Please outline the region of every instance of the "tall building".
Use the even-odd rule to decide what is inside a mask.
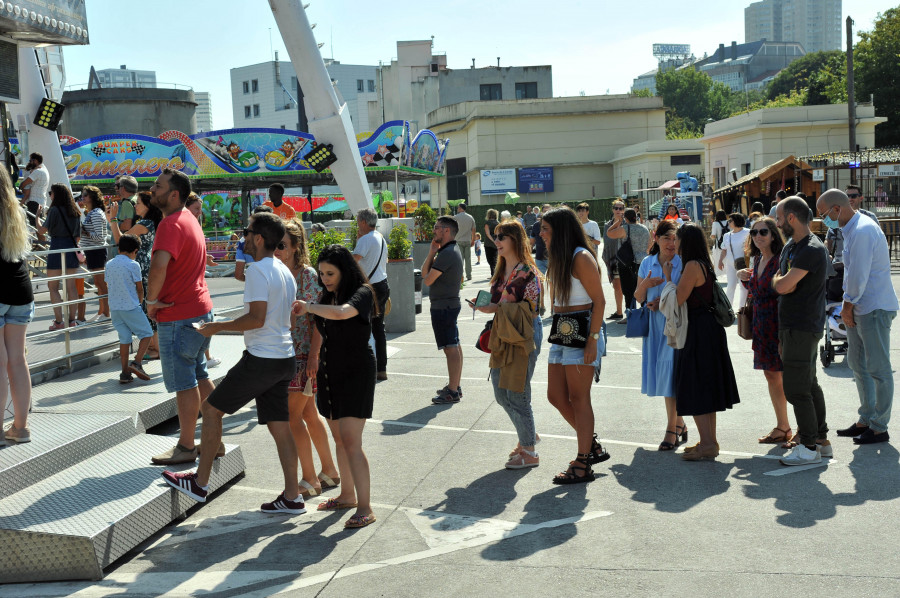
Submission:
[[[745,10],[745,43],[762,40],[800,43],[807,53],[826,50],[840,50],[842,41],[841,30],[842,0],[762,0],[751,4]]]
[[[96,71],[98,79],[102,88],[156,88],[156,75],[155,71],[148,71],[128,69],[126,65],[121,65],[119,69],[105,69]]]
[[[213,130],[213,125],[211,107],[211,100],[209,92],[195,92],[194,96],[197,103],[196,113],[197,127],[197,132],[207,132]]]
[[[297,79],[293,64],[287,61],[279,61],[276,53],[275,61],[234,68],[230,72],[234,128],[251,127],[302,130],[299,121]],[[367,103],[376,98],[376,66],[342,64],[338,61],[329,61],[327,69],[340,98],[347,103],[355,133],[361,133],[373,130],[368,117]]]

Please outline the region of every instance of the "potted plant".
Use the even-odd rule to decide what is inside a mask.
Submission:
[[[392,307],[390,312],[385,318],[385,331],[390,332],[410,332],[415,330],[415,318],[414,265],[411,256],[412,243],[409,238],[409,230],[405,224],[398,224],[391,229],[387,243],[388,258],[387,275]]]
[[[413,214],[414,220],[414,230],[416,242],[420,242],[430,243],[433,237],[433,229],[437,219],[437,215],[433,209],[427,204],[422,204],[417,208]]]

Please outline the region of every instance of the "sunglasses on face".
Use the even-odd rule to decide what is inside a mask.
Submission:
[[[280,242],[277,246],[277,249],[280,250],[284,250],[286,249],[286,245],[284,242]]]
[[[770,232],[768,228],[763,228],[765,229],[753,229],[749,231],[750,235],[754,237],[758,235],[764,237],[768,236]]]
[[[256,231],[255,231],[250,228],[244,228],[242,229],[243,235],[245,238],[248,234],[252,233],[257,234]]]
[[[121,185],[117,183],[113,186],[117,189],[121,187]]]
[[[861,197],[861,194],[857,193],[848,193],[847,196],[851,199],[855,199]]]
[[[615,206],[611,209],[613,209],[613,211],[624,211],[625,208],[621,206]]]
[[[510,238],[510,235],[502,233],[495,235],[495,240],[502,241],[500,242],[507,240],[505,239]]]

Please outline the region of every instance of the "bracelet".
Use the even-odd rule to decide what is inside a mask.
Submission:
[[[148,305],[154,305],[158,303],[159,302],[158,298],[157,300],[153,300],[145,299],[145,303]]]

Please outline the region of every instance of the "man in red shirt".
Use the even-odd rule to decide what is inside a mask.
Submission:
[[[164,465],[194,462],[199,454],[195,443],[195,430],[201,403],[215,388],[207,372],[205,353],[210,341],[197,331],[193,325],[212,321],[212,302],[205,280],[206,249],[204,235],[196,218],[184,207],[191,190],[190,180],[181,172],[165,169],[151,188],[151,203],[160,209],[164,216],[157,228],[150,267],[147,295],[147,314],[158,322],[159,349],[165,387],[168,392],[175,392],[180,430],[179,441],[173,449],[152,458],[153,464]]]

